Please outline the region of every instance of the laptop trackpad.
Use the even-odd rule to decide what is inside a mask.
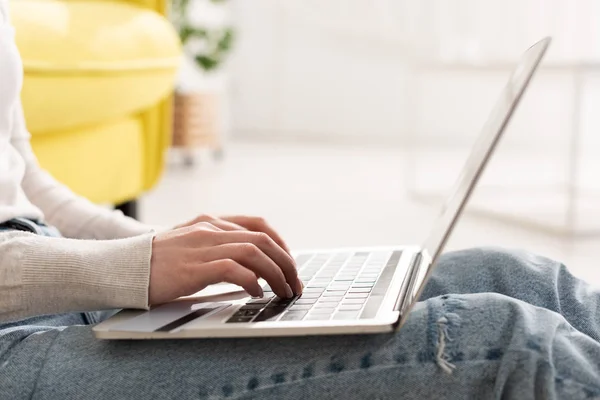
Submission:
[[[196,301],[178,301],[165,304],[150,310],[128,320],[111,326],[108,330],[115,331],[142,332],[174,332],[179,331],[182,326],[199,318],[205,317],[229,306],[231,304],[211,302],[200,303]]]

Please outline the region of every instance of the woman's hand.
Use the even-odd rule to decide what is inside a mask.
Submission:
[[[221,229],[229,231],[232,230],[247,230],[264,233],[268,235],[281,247],[287,252],[290,253],[289,249],[279,234],[266,222],[264,218],[252,216],[236,215],[238,216],[227,216],[215,217],[208,215],[201,215],[193,220],[175,227],[178,228],[189,226],[202,222],[207,222]]]
[[[260,218],[241,216],[237,217],[215,218],[203,216],[189,223],[159,234],[154,238],[152,255],[149,294],[149,304],[160,304],[182,296],[190,295],[212,284],[223,282],[233,283],[242,287],[252,296],[262,296],[262,291],[257,278],[264,278],[276,294],[282,297],[291,297],[302,292],[302,284],[298,278],[295,263],[280,237]]]

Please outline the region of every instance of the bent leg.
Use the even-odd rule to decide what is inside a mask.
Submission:
[[[87,325],[53,329],[25,337],[14,343],[0,357],[0,392],[9,398],[64,399],[88,398],[103,399],[220,399],[224,398],[253,399],[382,399],[501,398],[529,399],[538,398],[564,398],[575,399],[600,396],[599,344],[571,327],[560,315],[499,294],[443,295],[419,303],[402,329],[396,333],[376,335],[282,338],[155,341],[96,341]]]
[[[475,293],[496,292],[562,314],[570,324],[580,331],[600,342],[600,291],[572,275],[564,265],[547,258],[520,251],[507,251],[489,248],[479,248],[447,253],[440,258],[438,265],[424,291],[421,300],[450,293]]]

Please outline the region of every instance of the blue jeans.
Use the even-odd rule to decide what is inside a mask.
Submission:
[[[6,398],[67,399],[89,398],[100,399],[234,399],[440,399],[444,398],[585,399],[600,397],[600,293],[574,277],[559,263],[523,252],[511,252],[495,249],[476,249],[449,253],[443,256],[422,297],[402,329],[396,333],[373,335],[281,338],[150,341],[98,341],[93,336],[87,319],[78,314],[39,317],[0,326],[0,391]]]

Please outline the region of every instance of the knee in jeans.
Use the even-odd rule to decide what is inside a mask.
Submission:
[[[440,261],[443,265],[466,274],[471,271],[480,273],[484,271],[491,272],[501,271],[508,274],[513,269],[521,269],[526,264],[526,260],[537,257],[527,253],[513,250],[509,250],[498,247],[480,247],[476,248],[461,250],[447,253],[443,255]]]
[[[506,251],[498,248],[471,248],[467,249],[444,253],[440,259],[440,265],[442,265],[446,268],[463,271],[473,269],[479,270],[482,268],[490,267],[499,263],[506,257]]]
[[[498,273],[506,274],[517,273],[533,266],[539,267],[540,266],[547,267],[549,264],[549,260],[543,258],[523,251],[505,249],[498,247],[479,247],[451,252],[444,254],[440,260],[440,264],[458,273],[465,274],[479,274],[494,275]]]

